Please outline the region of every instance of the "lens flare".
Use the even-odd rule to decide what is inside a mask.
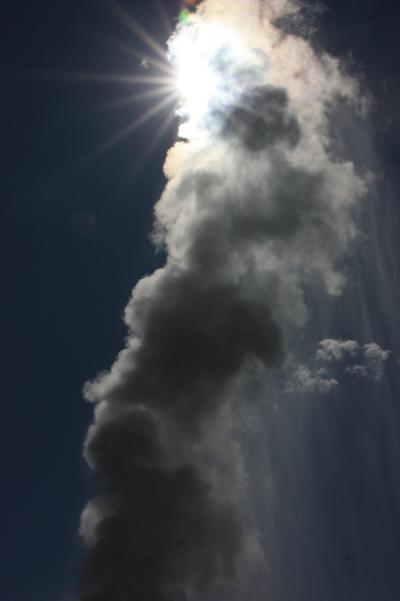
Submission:
[[[185,8],[186,9],[182,9],[179,15],[179,21],[184,24],[189,22],[190,17],[190,13],[191,14],[189,10]]]

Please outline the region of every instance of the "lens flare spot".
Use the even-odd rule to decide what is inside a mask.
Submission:
[[[187,9],[182,9],[179,15],[179,19],[180,23],[185,24],[189,22],[191,12]]]

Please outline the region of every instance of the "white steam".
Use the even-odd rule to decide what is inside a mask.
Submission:
[[[281,32],[273,20],[298,11],[298,4],[279,0],[263,4],[255,0],[204,0],[188,24],[179,26],[168,47],[177,70],[182,99],[180,140],[169,152],[164,166],[168,183],[155,209],[154,240],[168,254],[165,266],[137,284],[124,315],[128,333],[126,345],[107,374],[102,374],[84,388],[86,397],[96,403],[95,420],[88,434],[85,453],[104,490],[83,514],[82,530],[90,547],[84,581],[83,601],[99,599],[192,599],[199,594],[225,594],[232,599],[244,593],[256,569],[264,569],[260,543],[251,517],[246,511],[246,474],[239,445],[233,436],[235,417],[232,405],[233,391],[238,382],[245,392],[249,373],[256,365],[268,382],[268,371],[282,366],[292,340],[307,320],[308,310],[303,293],[306,286],[323,287],[331,296],[340,294],[346,281],[340,264],[357,236],[355,218],[359,202],[366,189],[366,181],[353,165],[333,155],[330,136],[331,112],[339,99],[358,104],[358,85],[341,71],[338,61],[327,55],[317,56],[306,40]],[[315,384],[307,367],[299,367],[296,377],[307,391],[325,391],[337,382],[320,374]]]

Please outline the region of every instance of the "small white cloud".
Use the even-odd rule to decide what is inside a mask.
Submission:
[[[313,360],[309,363],[297,363],[291,355],[286,365],[287,381],[285,391],[291,393],[330,393],[339,383],[339,375],[346,375],[378,381],[383,378],[386,361],[391,357],[392,352],[381,347],[376,343],[370,343],[363,345],[353,340],[331,339],[324,339],[319,343]]]
[[[342,361],[346,355],[355,356],[359,352],[360,346],[356,341],[350,340],[344,341],[346,340],[325,339],[319,343],[316,355],[316,359],[320,361],[325,361],[329,362],[334,361]]]
[[[391,351],[383,349],[376,343],[369,343],[362,346],[357,342],[352,340],[330,339],[325,339],[319,343],[316,355],[316,360],[320,362],[325,362],[331,364],[335,362],[339,363],[345,360],[356,361],[356,363],[345,366],[345,373],[349,375],[377,380],[382,379],[384,371],[384,365],[391,355]],[[326,368],[322,367],[317,373],[322,376],[326,374]]]
[[[325,378],[317,373],[313,373],[309,367],[303,364],[301,364],[296,366],[294,371],[292,374],[286,387],[286,392],[297,393],[328,393],[338,385],[338,381],[333,378]]]
[[[389,357],[391,353],[389,350],[382,349],[378,344],[374,343],[364,345],[364,353],[368,361],[375,361],[377,360],[381,362],[385,362]]]
[[[345,368],[345,373],[349,375],[353,375],[359,377],[368,377],[368,368],[364,365],[352,365],[354,366],[349,366]]]
[[[376,380],[381,380],[383,376],[384,372],[384,364],[389,358],[392,353],[388,350],[382,349],[378,344],[374,343],[370,343],[363,346],[363,352],[368,370],[371,376]]]

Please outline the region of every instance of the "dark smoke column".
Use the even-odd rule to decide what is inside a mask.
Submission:
[[[356,235],[351,216],[355,203],[364,189],[351,164],[335,162],[328,153],[328,108],[338,96],[352,97],[352,83],[340,75],[338,65],[328,57],[316,58],[306,41],[284,35],[270,22],[291,8],[285,1],[265,6],[265,23],[259,20],[259,2],[212,0],[203,3],[189,25],[181,26],[171,44],[172,49],[181,34],[198,41],[215,23],[229,33],[209,52],[213,70],[225,81],[223,91],[210,100],[207,113],[200,120],[187,113],[181,134],[189,141],[177,143],[167,157],[165,169],[169,181],[156,209],[154,240],[168,251],[166,266],[138,283],[126,311],[127,343],[109,372],[85,386],[86,397],[96,403],[95,419],[86,439],[85,456],[101,487],[101,495],[91,501],[82,516],[82,533],[88,546],[81,587],[81,601],[182,601],[222,594],[228,582],[242,581],[264,561],[257,535],[244,519],[245,472],[238,444],[234,438],[234,412],[232,405],[239,381],[241,391],[246,390],[247,374],[281,367],[293,331],[307,319],[301,287],[309,279],[320,279],[332,294],[339,294],[343,279],[335,265]],[[315,78],[315,87],[301,77]],[[289,55],[299,63],[290,66]],[[236,43],[247,50],[238,53]]]

